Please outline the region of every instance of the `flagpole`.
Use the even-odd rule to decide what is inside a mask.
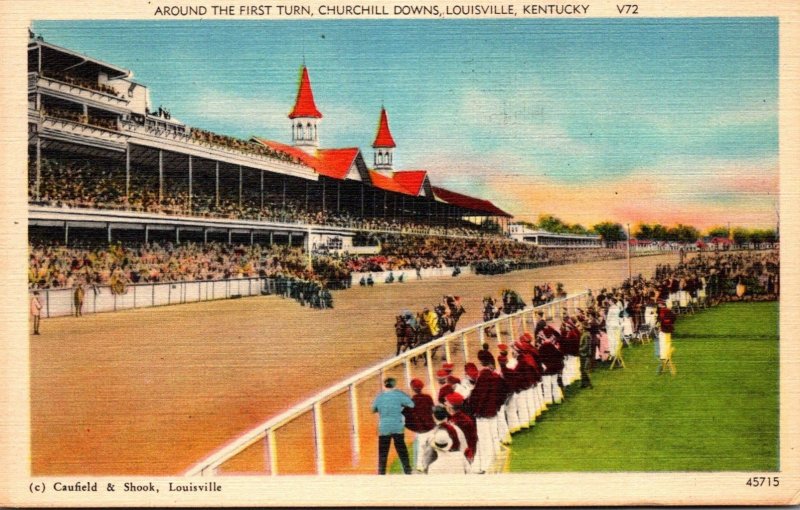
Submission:
[[[628,279],[630,283],[632,283],[631,260],[631,254],[630,252],[631,248],[630,227],[630,223],[626,224],[627,230],[627,253],[628,275]]]

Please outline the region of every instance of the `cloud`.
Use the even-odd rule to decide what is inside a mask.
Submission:
[[[735,161],[717,160],[673,161],[655,166],[636,169],[630,176],[593,180],[582,183],[565,183],[539,176],[533,176],[522,179],[507,179],[500,175],[489,175],[485,184],[487,194],[499,205],[515,215],[519,219],[534,220],[542,213],[554,214],[565,221],[590,226],[600,221],[608,220],[633,224],[640,222],[666,224],[684,223],[703,229],[730,221],[735,224],[764,227],[773,226],[776,220],[775,209],[778,191],[778,167],[774,157],[760,160]]]

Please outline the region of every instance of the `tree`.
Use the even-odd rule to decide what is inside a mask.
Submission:
[[[652,228],[652,235],[654,240],[661,241],[668,241],[668,229],[664,226],[660,224],[655,224]]]
[[[671,240],[683,243],[694,243],[699,237],[699,232],[695,227],[679,224],[669,230],[669,236]]]
[[[539,216],[538,223],[538,228],[545,231],[555,233],[564,233],[568,232],[569,226],[560,219],[550,214],[544,214]]]
[[[724,226],[716,226],[708,229],[708,236],[714,238],[712,237],[728,238],[728,228]]]
[[[600,235],[604,242],[611,243],[626,240],[626,235],[623,226],[619,223],[605,222],[597,224],[592,227],[595,232]]]
[[[750,238],[750,232],[746,229],[739,227],[733,229],[733,239],[736,244],[744,244],[749,242]]]
[[[648,224],[639,223],[635,226],[633,236],[634,237],[639,240],[653,240],[653,234],[652,227]]]

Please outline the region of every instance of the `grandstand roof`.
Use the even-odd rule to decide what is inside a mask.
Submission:
[[[389,127],[386,109],[382,107],[380,116],[378,129],[375,140],[372,145],[373,148],[394,148],[396,145],[391,134]]]
[[[405,171],[400,171],[394,172],[392,179],[400,185],[408,190],[412,195],[419,196],[426,181],[427,177],[427,172],[424,170],[407,170]]]
[[[485,200],[479,199],[438,187],[434,186],[432,189],[436,197],[452,205],[494,216],[512,217],[513,216],[495,206],[492,202]]]
[[[417,196],[418,195],[402,185],[393,178],[382,174],[380,172],[370,169],[369,174],[373,186],[383,190],[395,192],[413,196]]]
[[[343,180],[347,177],[349,171],[356,159],[359,153],[359,148],[318,149],[314,154],[309,154],[300,148],[265,139],[254,137],[253,140],[277,151],[283,152],[300,160],[302,164],[311,168],[316,172],[321,175],[336,179]]]
[[[305,65],[302,67],[300,83],[294,107],[289,116],[290,119],[301,117],[322,118],[323,116],[316,106],[314,100],[313,94],[307,69]]]

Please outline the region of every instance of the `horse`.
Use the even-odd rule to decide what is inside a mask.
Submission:
[[[452,332],[454,332],[457,324],[461,316],[466,312],[465,308],[461,304],[460,297],[456,296],[445,296],[445,303],[449,311],[449,315],[452,320],[452,326],[450,330]]]
[[[409,350],[416,346],[417,340],[417,332],[404,315],[396,315],[395,330],[397,341],[397,346],[396,355],[398,355],[402,352]]]
[[[524,309],[526,305],[522,299],[516,291],[510,290],[503,290],[503,312],[507,314],[511,314]]]

